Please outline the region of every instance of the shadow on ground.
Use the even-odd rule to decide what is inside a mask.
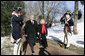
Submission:
[[[40,48],[39,55],[51,55],[48,51],[43,48]]]
[[[75,41],[79,44],[80,44],[84,45],[84,41]]]
[[[52,37],[52,39],[60,45],[61,48],[63,43],[61,40],[54,36],[50,36],[48,37]]]

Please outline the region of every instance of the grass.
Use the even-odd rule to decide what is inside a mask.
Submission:
[[[69,50],[77,53],[81,55],[84,55],[84,48],[78,47],[71,44],[70,48],[71,47],[70,49],[69,47]]]

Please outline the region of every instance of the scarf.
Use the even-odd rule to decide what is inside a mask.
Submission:
[[[45,33],[46,33],[46,29],[44,24],[42,24],[42,34]]]

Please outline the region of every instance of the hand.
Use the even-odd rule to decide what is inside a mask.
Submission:
[[[39,31],[37,34],[39,35]]]

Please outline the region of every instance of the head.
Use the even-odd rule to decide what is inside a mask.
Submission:
[[[34,20],[34,15],[31,15],[30,20]]]
[[[45,24],[45,20],[43,19],[41,19],[40,22],[40,24]]]
[[[71,16],[68,14],[66,14],[66,18],[69,18]]]

